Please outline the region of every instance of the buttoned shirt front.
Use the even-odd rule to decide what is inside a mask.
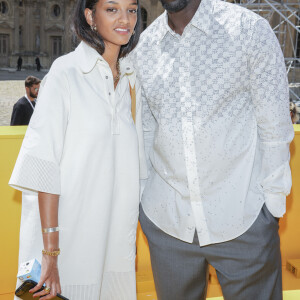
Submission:
[[[254,13],[236,5],[217,0],[203,0],[193,18],[181,36],[172,31],[168,25],[166,12],[157,19],[144,33],[138,46],[131,57],[142,85],[142,95],[144,99],[144,133],[151,171],[143,194],[142,205],[146,214],[160,229],[177,238],[191,243],[196,229],[199,239],[200,246],[227,241],[241,235],[252,225],[264,203],[274,217],[281,217],[285,212],[285,201],[291,187],[291,177],[289,163],[289,144],[294,134],[289,114],[288,87],[284,60],[278,41],[267,21]]]

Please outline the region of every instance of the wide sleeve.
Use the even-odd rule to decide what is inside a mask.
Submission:
[[[262,162],[260,175],[258,179],[259,188],[263,191],[266,205],[270,212],[276,217],[281,217],[285,213],[286,207],[286,197],[289,193],[291,188],[291,173],[289,163],[289,143],[293,140],[294,132],[289,111],[289,93],[286,69],[282,52],[280,46],[276,37],[266,20],[261,19],[256,22],[248,51],[250,73],[251,91],[254,108],[258,126],[258,132],[260,143],[260,151],[262,155]]]
[[[60,163],[64,146],[64,138],[67,127],[69,115],[70,91],[68,80],[66,75],[57,62],[55,62],[47,76],[43,79],[36,106],[21,147],[9,184],[13,187],[19,190],[35,193],[39,191],[54,194],[60,194],[61,190],[60,183]]]

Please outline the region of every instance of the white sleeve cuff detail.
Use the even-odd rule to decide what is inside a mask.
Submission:
[[[21,151],[17,160],[16,164],[9,182],[10,186],[21,191],[42,192],[54,194],[60,194],[60,171],[59,167],[56,163],[49,161],[24,153]]]
[[[266,205],[271,214],[275,217],[278,218],[282,217],[285,214],[286,210],[286,195],[284,194],[277,194],[265,193],[264,196]]]

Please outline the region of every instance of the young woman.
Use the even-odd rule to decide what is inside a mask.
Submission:
[[[82,40],[76,50],[56,60],[42,83],[36,108],[28,128],[9,184],[23,192],[19,262],[35,258],[42,262],[42,272],[40,282],[31,292],[35,292],[45,284],[44,289],[33,296],[43,296],[44,300],[52,299],[58,292],[72,300],[108,300],[117,299],[132,300],[136,298],[135,271],[135,242],[139,200],[139,177],[143,178],[146,174],[142,143],[140,90],[133,68],[123,57],[131,51],[138,42],[140,31],[139,5],[137,0],[91,0],[83,1],[79,0],[75,6],[74,27],[78,37]],[[130,86],[136,88],[136,125],[134,123],[131,112]]]

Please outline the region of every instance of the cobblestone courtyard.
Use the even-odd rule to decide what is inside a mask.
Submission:
[[[46,72],[39,72],[27,70],[23,70],[20,72],[16,72],[13,70],[0,70],[0,126],[10,126],[10,120],[13,106],[17,101],[20,98],[25,95],[25,90],[24,81],[27,76],[32,75],[37,77],[41,79],[45,76]]]

